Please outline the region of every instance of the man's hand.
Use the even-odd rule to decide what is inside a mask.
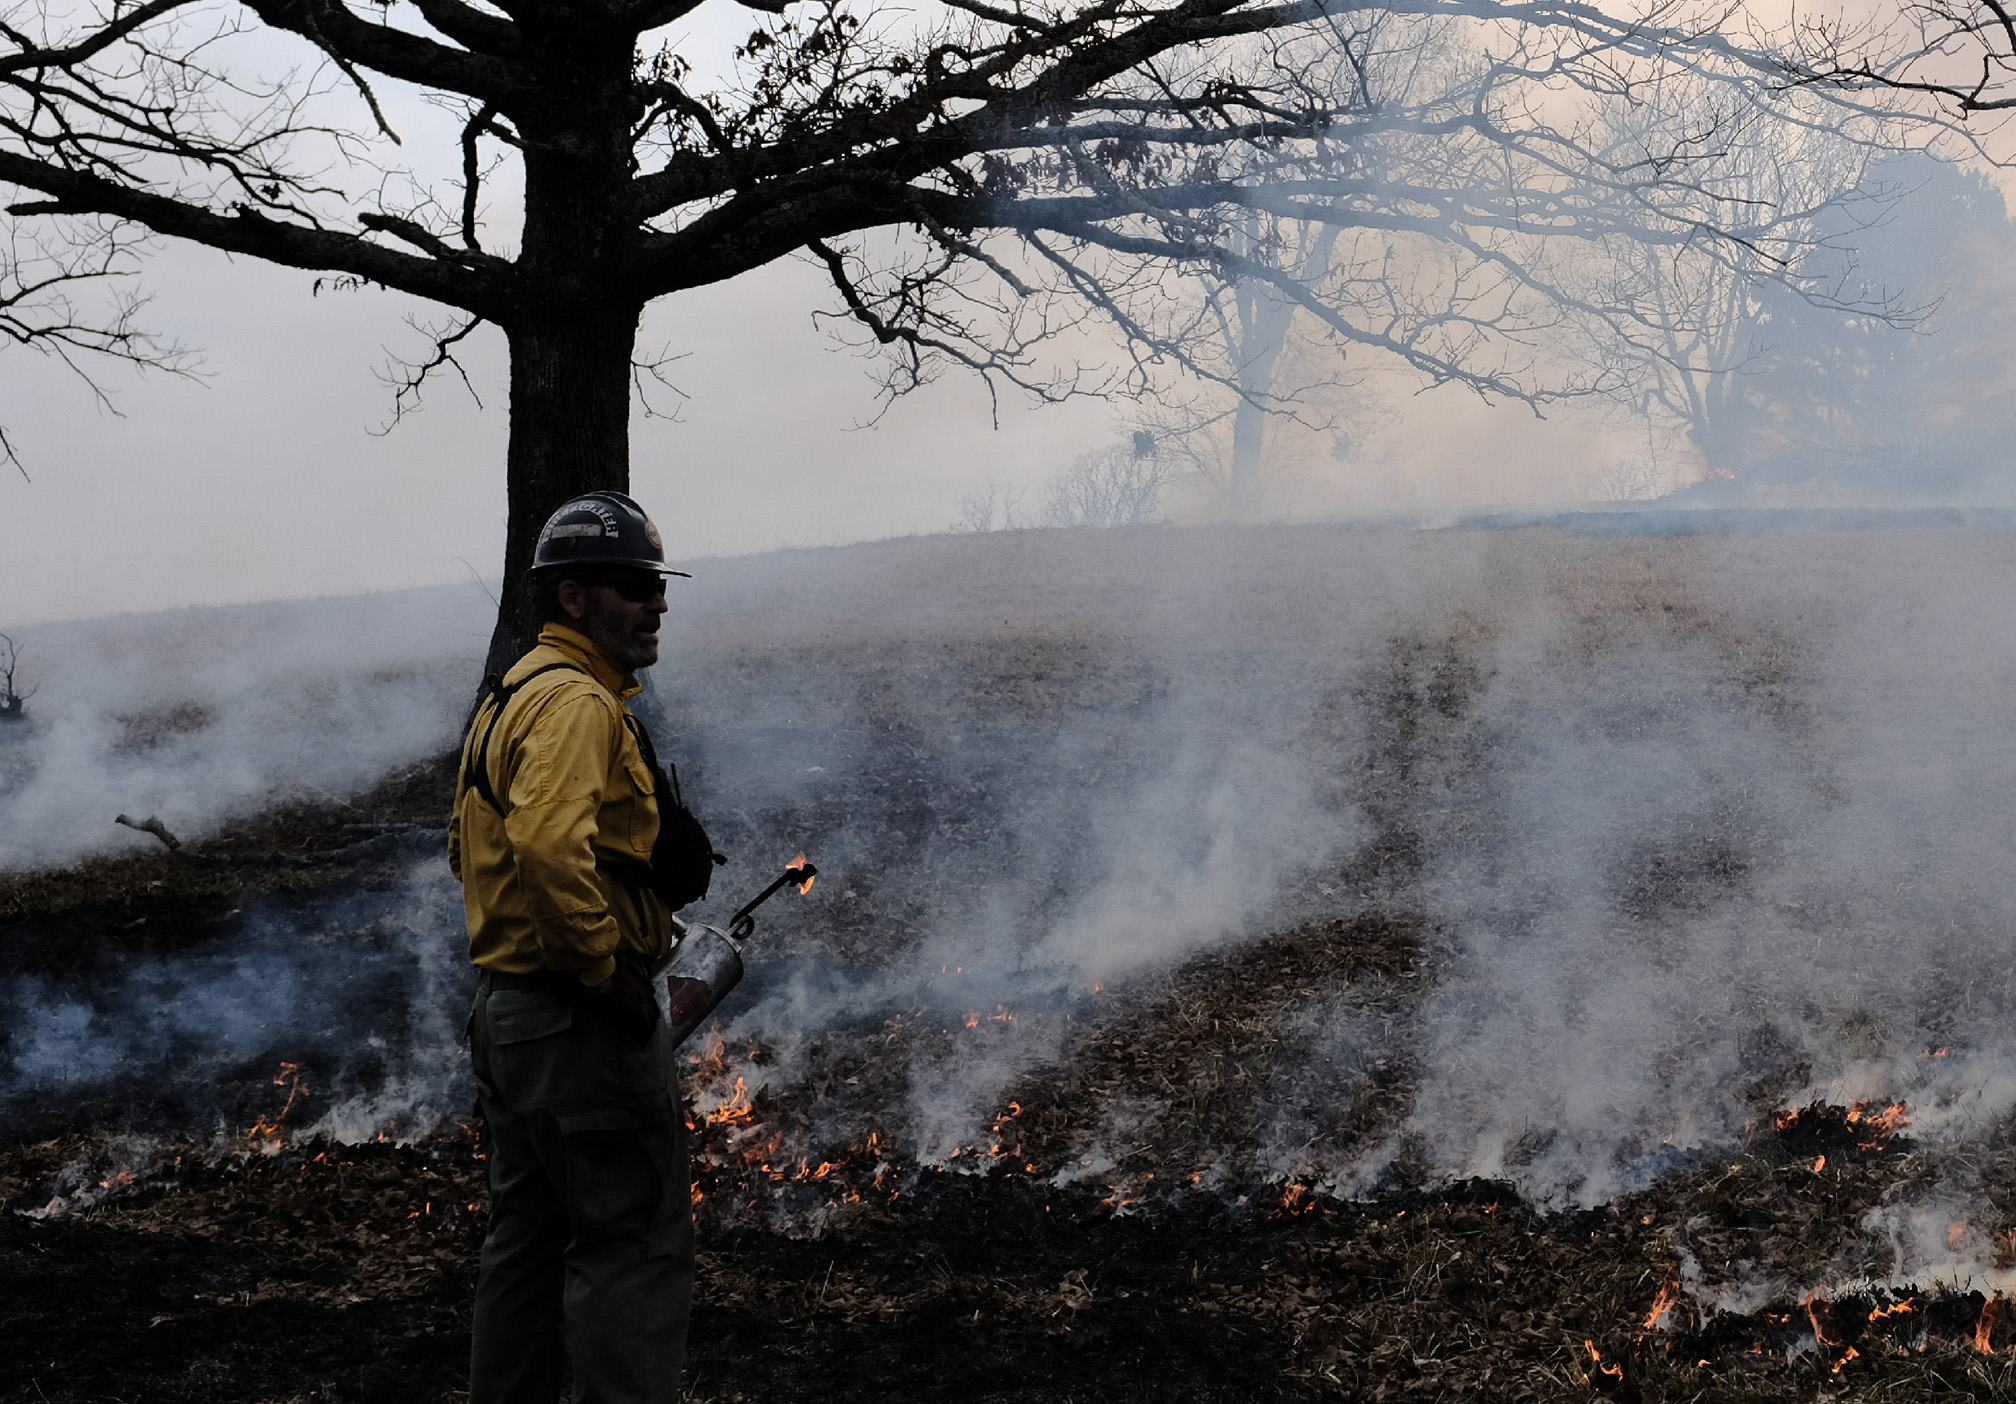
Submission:
[[[611,1022],[625,1047],[640,1048],[649,1040],[659,1021],[659,1008],[648,976],[620,962],[615,973],[599,985],[588,987],[588,992]]]

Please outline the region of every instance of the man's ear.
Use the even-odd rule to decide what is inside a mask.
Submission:
[[[579,622],[586,617],[588,595],[586,586],[577,580],[567,579],[559,582],[556,591],[557,604],[570,621]]]

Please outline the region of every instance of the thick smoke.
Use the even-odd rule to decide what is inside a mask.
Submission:
[[[89,854],[141,851],[157,840],[113,825],[115,814],[155,815],[182,839],[201,838],[225,822],[291,799],[341,797],[379,779],[391,767],[438,751],[451,741],[479,673],[493,607],[474,583],[421,591],[169,612],[8,630],[21,649],[16,684],[31,696],[25,721],[0,723],[0,870],[59,865]]]
[[[1358,723],[1344,697],[1364,615],[1390,614],[1390,601],[1337,590],[1313,627],[1295,602],[1226,592],[1208,557],[1237,552],[1237,537],[1148,532],[994,534],[716,565],[669,622],[668,663],[656,680],[668,753],[682,758],[691,795],[732,862],[715,881],[724,899],[755,885],[801,845],[826,874],[811,900],[774,903],[748,952],[752,975],[727,1012],[730,1041],[759,1037],[781,1046],[777,1059],[744,1074],[783,1089],[804,1071],[799,1057],[828,1030],[873,1030],[891,1018],[969,1031],[910,1070],[907,1124],[890,1128],[923,1161],[981,1143],[1009,1085],[1066,1055],[1073,1005],[1098,987],[1268,932],[1280,916],[1321,901],[1321,885],[1367,833],[1333,750],[1355,748]],[[1321,574],[1340,564],[1314,532],[1303,539]],[[1380,576],[1362,560],[1349,567],[1358,583]]]
[[[1065,1047],[1057,1010],[1071,993],[1259,938],[1313,915],[1418,919],[1427,969],[1407,993],[1371,978],[1279,1028],[1293,1054],[1254,1130],[1271,1146],[1250,1162],[1361,1194],[1405,1178],[1505,1177],[1546,1205],[1599,1204],[1807,1102],[1909,1101],[1911,1133],[1937,1145],[1986,1135],[2016,1106],[2009,1018],[2011,714],[2006,539],[2000,532],[1863,532],[1597,541],[1522,533],[1206,533],[934,543],[794,565],[819,583],[789,602],[790,565],[694,612],[687,647],[733,666],[665,689],[707,793],[795,823],[836,875],[829,903],[782,910],[735,1029],[790,1039],[906,1007],[1020,1010],[1016,1029],[919,1070],[913,1080],[918,1145],[971,1144],[1003,1088]],[[1338,1088],[1396,1059],[1408,1065],[1413,1100],[1399,1127],[1337,1135]],[[1117,1104],[1086,1115],[1137,1131],[1153,1108]],[[863,930],[849,975],[824,966]],[[962,577],[933,558],[964,548]]]
[[[445,1117],[466,1111],[470,1099],[461,1024],[473,982],[466,960],[459,893],[442,857],[415,855],[403,877],[337,898],[274,897],[252,904],[212,943],[171,953],[102,952],[81,971],[15,975],[0,981],[0,1118],[16,1130],[108,1125],[147,1134],[231,1138],[286,1109],[291,1133],[346,1141],[426,1135]]]
[[[1732,1144],[1773,1111],[1814,1101],[1909,1100],[1914,1134],[1937,1140],[1983,1134],[2012,1106],[2009,849],[2016,756],[2008,742],[2016,640],[2008,631],[2006,538],[1956,532],[1641,543],[1564,551],[1544,536],[1507,538],[1498,552],[1512,588],[1479,605],[1474,692],[1429,747],[1447,782],[1426,820],[1433,839],[1422,891],[1430,915],[1448,927],[1454,947],[1427,1009],[1410,1148],[1439,1174],[1505,1176],[1543,1202],[1590,1204],[1639,1185],[1684,1152]]]
[[[1294,929],[1417,931],[1418,969],[1386,969],[1286,1007],[1262,1033],[1282,1050],[1248,1127],[1253,1144],[1199,1178],[1205,1187],[1259,1174],[1314,1180],[1346,1194],[1472,1175],[1503,1177],[1544,1205],[1599,1204],[1807,1102],[1908,1101],[1910,1132],[1935,1149],[1983,1138],[2016,1107],[2010,793],[2016,785],[2016,656],[2007,534],[1959,529],[1597,540],[1544,532],[1271,530],[1000,533],[710,564],[676,604],[653,694],[660,744],[730,862],[696,916],[718,920],[803,846],[821,866],[820,886],[767,907],[726,1027],[773,1050],[740,1070],[787,1092],[809,1076],[822,1035],[976,1019],[970,1036],[907,1068],[906,1148],[927,1161],[982,1142],[1004,1095],[1066,1059],[1094,995]],[[369,942],[314,945],[322,914],[254,920],[226,947],[128,971],[92,997],[16,982],[7,1049],[15,1101],[62,1091],[80,1066],[194,1066],[175,1018],[107,1055],[101,1005],[191,1002],[219,1032],[238,1028],[275,982],[391,967]],[[1167,1121],[1166,1090],[1130,1087],[1086,1105],[1067,1176],[1098,1178]],[[456,1105],[430,1054],[329,1080],[369,1128],[399,1085],[438,1114]],[[1930,1199],[1897,1204],[1870,1232],[1900,1244],[1899,1272],[1934,1260],[1931,1229],[1975,1190],[1956,1168]],[[445,972],[420,988],[442,1060],[460,1016]],[[325,1020],[296,996],[329,1057],[396,1034]],[[218,1046],[248,1064],[293,1055],[256,1020]],[[1398,1115],[1358,1116],[1354,1096],[1401,1070]],[[461,968],[452,906],[421,933],[448,970]],[[183,769],[159,808],[224,809]]]
[[[1228,602],[1178,574],[1154,535],[1132,543],[1161,584],[1080,628],[1057,629],[1053,606],[1079,612],[1104,571],[1097,552],[1029,562],[1018,540],[950,592],[974,543],[944,541],[713,565],[676,609],[647,712],[695,805],[733,860],[696,916],[719,921],[802,845],[826,873],[816,899],[778,898],[750,952],[754,972],[728,1012],[736,1029],[798,1039],[856,1020],[880,1021],[921,1004],[1028,1007],[1030,1017],[992,1027],[984,1053],[916,1070],[915,1145],[925,1154],[967,1138],[1006,1079],[1057,1054],[1059,1025],[1042,1014],[1094,985],[1266,927],[1266,913],[1333,867],[1363,829],[1334,775],[1306,763],[1312,719],[1280,670],[1301,652],[1274,641],[1236,647],[1181,621],[1202,604],[1221,612]],[[441,1038],[395,1048],[391,1027],[459,1028],[460,1010],[436,999],[442,981],[390,976],[410,954],[404,937],[330,943],[321,932],[379,932],[378,905],[342,894],[250,913],[226,941],[92,974],[88,992],[32,976],[15,981],[2,1096],[12,1105],[156,1087],[146,1122],[247,1123],[279,1060],[312,1063],[327,1127],[355,1137],[457,1111],[468,1099],[435,1075]],[[190,612],[177,649],[183,667],[122,673],[109,643],[39,710],[9,813],[24,799],[68,821],[72,850],[99,842],[100,809],[155,813],[187,836],[306,782],[336,794],[452,737],[466,676],[459,658],[423,665],[455,615],[426,595],[403,621],[392,597],[319,604],[322,643],[286,656],[239,630],[257,611]],[[198,693],[201,721],[137,754],[112,729],[122,715],[171,716],[184,692]],[[456,915],[431,896],[423,933],[429,952],[457,951]],[[224,1066],[245,1095],[221,1111],[206,1104]],[[1014,581],[1025,594],[997,624],[989,594]],[[1028,584],[1061,564],[1079,578],[1048,581],[1031,601]],[[367,616],[341,625],[351,644],[329,637],[348,604]],[[74,641],[141,624],[73,628]],[[49,821],[36,852],[63,854]],[[345,727],[354,710],[384,730]],[[154,843],[106,825],[113,842]]]

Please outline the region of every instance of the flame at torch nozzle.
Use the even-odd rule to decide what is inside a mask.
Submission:
[[[801,893],[809,892],[817,873],[816,867],[807,860],[802,851],[783,872],[754,898],[737,911],[728,924],[728,932],[741,940],[753,927],[752,913],[773,895],[787,885],[795,885]]]

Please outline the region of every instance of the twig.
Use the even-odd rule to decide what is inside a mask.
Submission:
[[[171,852],[179,852],[182,847],[181,841],[167,829],[156,816],[150,816],[143,821],[136,821],[124,813],[115,816],[115,823],[139,831],[149,833],[160,839]]]

